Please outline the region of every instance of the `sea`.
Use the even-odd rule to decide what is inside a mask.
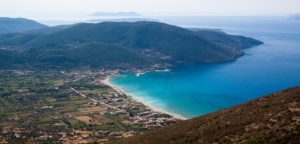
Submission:
[[[263,41],[263,45],[250,48],[244,50],[245,55],[232,62],[219,64],[202,64],[177,67],[168,72],[149,72],[139,76],[132,73],[124,73],[109,80],[112,84],[123,89],[128,94],[132,96],[136,99],[153,108],[166,112],[166,113],[179,115],[186,118],[191,118],[203,115],[252,100],[291,87],[300,86],[300,20],[289,17],[156,17],[159,21],[187,28],[203,28],[220,29],[227,33],[251,37]]]

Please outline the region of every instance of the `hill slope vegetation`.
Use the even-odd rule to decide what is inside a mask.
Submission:
[[[174,126],[164,128],[156,130],[137,136],[112,142],[114,144],[174,144],[215,143],[236,143],[257,144],[270,143],[274,144],[279,143],[281,144],[286,143],[299,143],[300,139],[300,87],[289,89],[240,105],[226,109],[197,118],[181,122]]]
[[[33,31],[19,34],[10,34],[0,35],[0,48],[12,51],[19,51],[24,59],[25,63],[32,66],[51,67],[78,67],[82,66],[119,68],[126,67],[148,67],[155,64],[183,64],[206,63],[214,63],[231,61],[243,55],[242,49],[261,44],[263,43],[251,38],[229,35],[224,33],[211,31],[193,31],[179,27],[156,22],[136,22],[132,23],[124,22],[102,22],[104,23],[92,24],[85,23],[64,27],[46,28],[42,30]]]

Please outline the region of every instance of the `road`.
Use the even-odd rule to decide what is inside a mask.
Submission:
[[[113,109],[124,112],[128,112],[124,110],[123,110],[111,105],[101,102],[95,99],[89,97],[83,94],[72,87],[70,87],[71,90],[77,93],[81,96],[85,98],[87,98],[92,101],[95,102],[99,102],[101,104]]]

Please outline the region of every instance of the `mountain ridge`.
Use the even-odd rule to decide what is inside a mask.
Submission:
[[[70,26],[41,29],[19,34],[12,34],[0,35],[0,48],[13,50],[21,52],[27,64],[34,66],[38,65],[42,66],[47,63],[46,67],[80,67],[84,65],[94,67],[104,67],[109,66],[112,68],[131,68],[135,67],[139,68],[148,67],[157,64],[163,65],[167,63],[172,65],[185,64],[210,63],[214,63],[232,61],[243,55],[242,49],[262,44],[262,42],[251,38],[234,36],[223,33],[218,35],[215,39],[207,37],[199,31],[191,31],[187,29],[176,26],[155,22],[103,22],[98,24],[82,23]],[[112,60],[119,60],[113,64],[106,60],[106,65],[101,60],[108,59],[108,54]],[[84,52],[90,57],[82,57],[76,53],[74,56],[74,51]],[[233,41],[231,42],[222,41],[226,36]],[[111,46],[113,50],[120,47],[120,51],[116,50],[109,51],[107,47]],[[90,59],[89,63],[83,59]],[[91,45],[96,46],[91,49]],[[57,63],[58,59],[62,63]],[[246,45],[241,43],[250,43]],[[209,33],[217,33],[213,31]],[[138,64],[136,61],[140,61]],[[128,58],[135,57],[132,59]]]
[[[33,20],[22,18],[16,18],[0,17],[0,34],[3,33],[10,33],[23,32],[29,30],[38,29],[47,27],[46,25],[39,23]]]

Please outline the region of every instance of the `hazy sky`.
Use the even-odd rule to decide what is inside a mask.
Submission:
[[[17,17],[22,17],[42,19],[53,19],[76,18],[82,18],[96,11],[105,12],[132,11],[147,15],[186,15],[216,16],[250,15],[285,15],[289,14],[300,13],[300,0],[0,0],[0,16]]]

